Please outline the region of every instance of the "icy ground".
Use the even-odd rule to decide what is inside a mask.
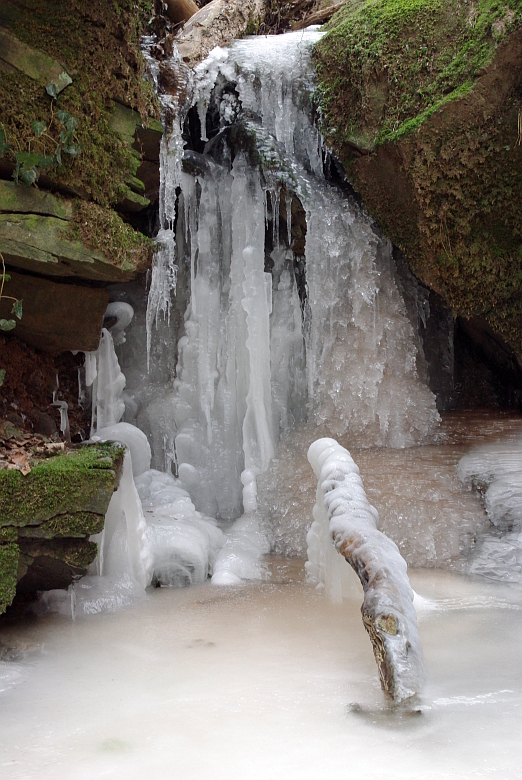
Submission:
[[[273,564],[273,581],[222,590],[205,584],[186,589],[157,589],[144,602],[115,614],[92,616],[72,623],[55,614],[4,632],[2,642],[10,648],[11,662],[0,664],[0,762],[2,780],[65,780],[173,778],[228,780],[314,780],[318,778],[371,777],[377,780],[460,780],[522,778],[519,755],[522,696],[522,592],[499,583],[475,582],[444,572],[413,572],[412,585],[424,599],[420,628],[429,680],[420,714],[399,717],[385,710],[369,641],[360,620],[360,597],[352,598],[341,607],[329,604],[322,594],[302,583],[302,563],[280,560]],[[12,671],[12,687],[7,687],[6,670]]]

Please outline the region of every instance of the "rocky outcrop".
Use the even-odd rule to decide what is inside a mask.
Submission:
[[[36,464],[25,477],[19,470],[0,470],[0,613],[6,610],[16,594],[33,597],[36,591],[67,587],[75,577],[85,574],[97,551],[96,544],[88,540],[90,535],[98,533],[103,529],[104,519],[113,491],[117,488],[123,462],[124,448],[113,443],[82,446]]]
[[[522,192],[522,152],[520,131],[522,110],[522,13],[519,3],[433,3],[422,0],[416,4],[378,0],[374,2],[349,3],[331,20],[328,32],[316,48],[316,61],[328,140],[343,163],[348,178],[389,237],[403,250],[415,275],[441,295],[454,313],[481,319],[522,357],[522,218],[520,207]]]

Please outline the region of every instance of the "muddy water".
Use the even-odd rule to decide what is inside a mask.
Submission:
[[[431,778],[522,778],[519,756],[522,703],[522,588],[434,569],[411,570],[412,585],[421,597],[420,630],[429,678],[419,712],[407,715],[393,714],[385,708],[368,639],[362,627],[357,596],[336,607],[303,581],[302,560],[272,558],[270,581],[223,589],[206,584],[185,590],[157,589],[142,602],[118,613],[92,616],[73,623],[54,614],[2,630],[4,660],[0,665],[0,777],[7,779],[69,780],[161,778],[273,780],[334,777]],[[446,424],[446,443],[416,451],[359,453],[362,476],[383,517],[401,514],[400,494],[413,506],[415,490],[448,513],[457,494],[473,500],[478,519],[475,526],[488,531],[479,501],[453,483],[445,491],[443,483],[464,450],[478,438],[514,435],[520,428],[520,419],[493,416],[472,429],[469,415]],[[412,534],[411,511],[404,502],[401,515],[410,517],[405,533]]]

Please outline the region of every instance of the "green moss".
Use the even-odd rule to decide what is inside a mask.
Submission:
[[[103,529],[105,520],[104,515],[98,514],[91,512],[68,512],[56,515],[49,520],[37,526],[26,526],[19,529],[19,536],[42,539],[50,539],[58,537],[76,537],[80,538],[100,533]],[[12,528],[0,529],[0,541],[2,538],[2,531],[10,531],[14,532],[13,540],[16,540],[16,529]]]
[[[0,615],[10,605],[14,598],[16,590],[19,550],[18,545],[14,543],[0,545]]]
[[[91,563],[95,560],[97,553],[97,547],[96,543],[86,540],[76,540],[72,543],[69,543],[61,549],[53,549],[54,557],[58,558],[68,565],[82,571],[86,571]]]
[[[522,357],[522,155],[518,129],[522,110],[522,76],[519,59],[522,19],[521,0],[461,2],[457,0],[354,0],[337,13],[315,51],[319,84],[318,92],[328,140],[341,160],[351,182],[389,238],[402,249],[417,277],[443,295],[455,314],[483,317]]]
[[[522,19],[522,5],[519,0],[480,0],[474,3],[463,3],[457,0],[356,0],[346,4],[329,22],[327,35],[318,43],[315,50],[322,106],[327,131],[336,143],[350,143],[362,149],[372,149],[376,144],[418,129],[421,124],[450,100],[458,99],[466,93],[482,70],[491,62],[498,44]]]
[[[111,263],[121,269],[139,272],[146,270],[150,263],[153,251],[153,242],[148,238],[123,221],[121,217],[114,211],[91,202],[76,201],[74,205],[74,219],[68,224],[67,237],[71,239],[78,240],[95,251],[101,252],[110,259]]]
[[[80,119],[76,136],[83,149],[79,158],[63,154],[61,167],[45,171],[51,180],[64,184],[102,205],[116,204],[126,192],[125,180],[132,153],[127,144],[111,127],[110,121],[115,99],[138,110],[145,126],[151,117],[159,118],[159,105],[151,87],[144,79],[145,68],[139,45],[140,35],[151,13],[149,0],[114,0],[110,2],[95,0],[87,4],[74,0],[34,0],[27,6],[7,0],[0,6],[0,24],[7,26],[21,41],[46,52],[60,61],[74,80],[53,102],[40,84],[19,72],[2,73],[0,85],[0,117],[8,141],[15,151],[29,151],[30,147],[40,153],[53,153],[61,128],[54,118],[59,108]],[[36,140],[31,126],[32,120],[43,120],[47,124],[49,137]]]
[[[122,463],[124,448],[111,444],[96,444],[82,447],[38,464],[25,476],[16,470],[0,472],[0,526],[18,526],[35,525],[48,521],[56,515],[79,512],[88,512],[105,515]]]

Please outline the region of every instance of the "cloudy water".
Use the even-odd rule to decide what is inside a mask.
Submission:
[[[522,682],[519,672],[522,656],[521,592],[439,571],[412,573],[412,585],[429,602],[419,620],[429,681],[418,713],[398,715],[385,709],[369,640],[362,626],[357,596],[336,607],[303,581],[302,561],[274,561],[271,582],[224,589],[206,584],[183,590],[157,589],[143,603],[118,613],[94,616],[72,623],[55,615],[4,631],[2,641],[21,657],[1,667],[11,667],[15,678],[0,694],[1,776],[7,779],[71,780],[161,778],[263,779],[368,776],[376,778],[522,778],[519,759]]]

